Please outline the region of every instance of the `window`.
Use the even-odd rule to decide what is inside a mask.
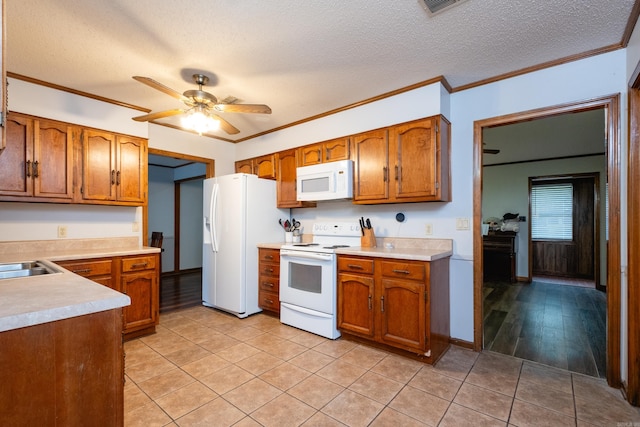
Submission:
[[[573,234],[572,214],[573,206],[573,188],[572,184],[533,184],[531,191],[531,205],[532,217],[531,221],[532,233],[532,239],[551,240],[573,240]]]

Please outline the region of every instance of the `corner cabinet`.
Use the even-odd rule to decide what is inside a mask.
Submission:
[[[370,204],[439,201],[450,201],[450,160],[449,155],[450,123],[442,116],[436,116],[359,134],[353,137],[354,165],[354,204]]]
[[[75,129],[73,126],[58,122],[35,118],[17,113],[9,113],[6,123],[6,147],[0,154],[0,200],[15,201],[49,201],[61,203],[69,203],[73,201],[73,137]]]
[[[299,150],[295,149],[291,149],[276,153],[277,183],[277,208],[289,208],[312,207],[316,207],[316,202],[302,201],[297,201],[297,192],[296,169],[298,165]]]
[[[83,259],[55,262],[60,266],[74,273],[130,296],[131,304],[123,309],[123,319],[124,323],[123,334],[126,339],[153,333],[159,320],[159,253],[152,254]]]
[[[147,183],[147,141],[143,139],[96,130],[86,129],[82,133],[82,176],[81,197],[82,201],[91,202],[103,202],[109,204],[138,205],[145,204],[147,199],[146,193]]]
[[[383,258],[375,258],[338,255],[338,329],[344,334],[364,339],[379,346],[400,349],[416,354],[429,363],[435,363],[449,346],[449,257],[429,262]]]

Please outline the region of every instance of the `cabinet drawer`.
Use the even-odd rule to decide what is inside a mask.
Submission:
[[[346,272],[361,273],[373,274],[374,268],[374,264],[373,260],[369,259],[354,258],[346,257],[338,257],[338,270]]]
[[[280,265],[279,264],[267,263],[260,263],[259,266],[259,274],[261,275],[265,275],[275,277],[279,277],[280,270],[279,272]]]
[[[259,261],[262,262],[279,262],[280,257],[279,250],[275,249],[259,249]]]
[[[260,290],[268,291],[273,292],[279,292],[279,277],[274,277],[267,275],[260,275],[259,280],[259,286]]]
[[[104,259],[106,260],[90,261],[87,260],[83,261],[72,261],[58,262],[57,264],[66,269],[74,273],[84,277],[104,276],[112,274],[112,259]]]
[[[126,258],[122,259],[122,273],[137,271],[152,269],[155,269],[156,265],[156,256],[143,256],[139,257]]]
[[[414,262],[390,261],[381,261],[382,275],[386,277],[404,278],[416,280],[425,280],[425,267],[424,263]]]
[[[259,298],[260,296],[259,306],[263,309],[280,312],[280,302],[277,294],[273,292],[260,291]]]

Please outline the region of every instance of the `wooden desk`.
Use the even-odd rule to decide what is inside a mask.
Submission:
[[[483,237],[483,276],[485,281],[496,280],[501,281],[516,282],[516,259],[515,242],[516,232],[510,232],[492,231],[487,235]]]

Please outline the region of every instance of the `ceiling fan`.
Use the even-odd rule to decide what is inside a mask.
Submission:
[[[202,74],[193,74],[193,80],[200,88],[193,90],[187,90],[182,94],[148,77],[132,76],[135,80],[171,96],[183,102],[187,108],[167,110],[135,117],[132,119],[138,121],[150,121],[176,115],[187,114],[184,120],[188,123],[182,123],[187,127],[201,134],[219,127],[223,129],[227,134],[236,134],[241,131],[235,127],[217,114],[225,112],[238,113],[248,113],[271,114],[271,109],[267,105],[259,104],[236,104],[237,99],[230,97],[220,101],[212,94],[201,89],[208,83],[209,77]]]

